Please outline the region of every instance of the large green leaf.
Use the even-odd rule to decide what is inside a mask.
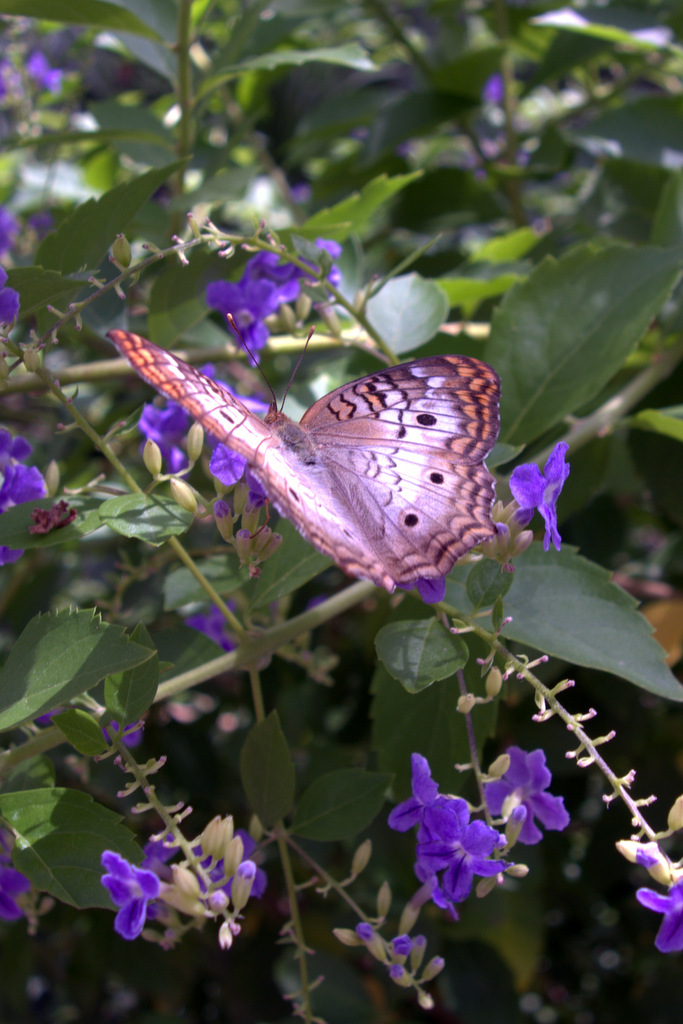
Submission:
[[[78,206],[60,225],[58,229],[47,236],[39,247],[35,262],[48,269],[59,270],[63,275],[82,269],[97,269],[117,234],[123,232],[129,222],[157,190],[184,162],[179,161],[157,169],[153,169],[113,188],[98,199],[90,199]]]
[[[142,859],[142,852],[135,842],[132,833],[121,824],[121,816],[96,803],[87,793],[78,790],[52,788],[48,789],[31,789],[29,798],[26,792],[0,793],[0,815],[17,835],[12,857],[15,867],[30,879],[39,890],[47,892],[60,901],[81,909],[89,907],[112,908],[107,890],[100,884],[103,871],[100,860],[104,850],[114,850],[130,862],[139,863]]]
[[[392,676],[400,681],[408,692],[416,693],[438,680],[444,679],[452,675],[466,664],[468,656],[467,646],[461,638],[449,632],[435,618],[416,620],[402,620],[385,625],[376,635],[375,644],[378,656]]]
[[[102,522],[118,533],[129,538],[137,538],[155,546],[159,546],[172,536],[177,536],[186,532],[192,524],[194,518],[192,514],[179,506],[173,499],[158,495],[133,493],[109,499],[100,506],[99,512]]]
[[[57,707],[93,687],[107,675],[143,664],[152,657],[152,651],[129,640],[122,627],[105,623],[94,610],[73,611],[65,610],[37,616],[29,622],[14,645],[0,674],[0,730],[8,729]]]
[[[20,317],[27,317],[49,304],[59,307],[62,301],[82,289],[84,282],[70,280],[54,270],[46,270],[39,266],[29,266],[9,269],[7,284],[19,293],[21,302]]]
[[[310,839],[328,841],[350,838],[369,826],[381,809],[385,799],[386,791],[393,778],[391,774],[365,771],[355,768],[334,771],[317,778],[304,793],[298,803],[293,819],[291,829],[294,834]]]
[[[628,680],[645,690],[676,701],[683,701],[683,687],[665,664],[665,652],[652,636],[652,627],[637,609],[637,602],[621,588],[611,582],[609,571],[576,554],[576,549],[564,544],[561,551],[543,551],[541,543],[536,543],[515,561],[514,581],[504,601],[505,615],[512,617],[503,630],[503,635],[523,643],[534,649],[573,663],[605,671]],[[472,610],[465,588],[465,572],[456,566],[447,579],[446,601],[465,612]]]
[[[669,249],[629,248],[613,244],[598,252],[590,245],[580,246],[559,260],[547,257],[526,280],[509,291],[495,313],[485,357],[502,377],[501,440],[511,443],[528,443],[594,398],[621,366],[665,301],[679,275],[683,252]]]
[[[125,671],[109,675],[105,681],[104,700],[108,712],[121,727],[137,721],[153,702],[159,681],[159,660],[158,653],[144,624],[140,622],[131,635],[131,640],[151,651],[152,655],[146,662]]]
[[[138,15],[124,9],[120,5],[99,0],[0,0],[0,14],[37,18],[58,22],[125,31],[156,39],[156,34],[150,26],[144,23]]]
[[[393,352],[398,355],[418,348],[432,338],[447,318],[450,303],[443,291],[435,282],[424,279],[415,272],[390,279],[367,303],[367,316],[370,323]]]
[[[264,827],[271,827],[290,810],[294,798],[295,782],[295,773],[287,743],[276,711],[272,711],[265,720],[253,726],[246,737],[240,756],[240,774],[247,798]]]
[[[683,165],[683,134],[680,129],[683,118],[683,97],[660,95],[646,97],[626,105],[604,111],[584,127],[573,132],[572,136],[577,143],[593,155],[602,158],[620,158],[657,166],[672,171],[680,170]]]
[[[205,299],[205,289],[208,282],[228,279],[231,274],[230,262],[218,257],[215,252],[197,251],[190,254],[188,266],[176,261],[168,262],[156,280],[151,292],[148,320],[148,333],[150,340],[163,347],[171,347],[189,330],[205,319],[209,312]]]
[[[395,195],[412,182],[421,176],[421,172],[413,172],[408,174],[391,176],[383,174],[371,180],[358,192],[354,193],[332,206],[318,211],[314,214],[302,225],[296,228],[297,233],[309,238],[323,237],[343,242],[353,233],[363,234],[367,229],[372,216]]]

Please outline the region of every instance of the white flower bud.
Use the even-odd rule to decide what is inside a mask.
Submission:
[[[147,439],[143,449],[143,461],[148,471],[152,476],[156,476],[160,474],[162,470],[162,456],[161,451],[157,443],[151,439]]]
[[[191,487],[183,480],[172,478],[170,481],[170,488],[172,496],[178,505],[185,510],[194,514],[197,509],[197,499]]]
[[[369,862],[372,851],[372,843],[370,839],[366,839],[356,850],[352,859],[351,871],[354,876],[359,875],[365,868]]]
[[[188,457],[192,463],[196,462],[200,457],[202,452],[204,441],[204,430],[200,423],[194,422],[188,432],[186,445]]]
[[[495,779],[501,778],[508,770],[510,766],[510,755],[506,753],[498,756],[489,767],[488,772],[488,776]]]
[[[670,829],[677,831],[683,828],[683,794],[676,799],[669,812],[668,817],[668,825]]]
[[[377,908],[378,916],[384,920],[389,912],[392,900],[392,892],[389,883],[385,880],[381,885],[377,897]]]

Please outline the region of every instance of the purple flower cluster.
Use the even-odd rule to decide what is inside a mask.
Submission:
[[[9,832],[1,828],[0,833],[0,919],[9,921],[16,920],[24,914],[17,901],[17,897],[29,891],[31,887],[30,881],[12,866],[10,854],[12,843]]]
[[[101,880],[103,886],[108,889],[113,902],[119,908],[114,923],[114,929],[122,938],[131,941],[141,934],[146,921],[154,919],[161,908],[156,902],[162,893],[162,880],[171,880],[172,874],[166,863],[177,852],[177,848],[158,843],[148,843],[145,849],[146,856],[139,868],[114,851],[104,851],[100,861],[105,870]],[[244,830],[237,830],[235,835],[241,837],[243,844],[243,857],[235,875],[220,888],[230,898],[234,877],[253,879],[250,895],[259,898],[264,894],[268,877],[250,858],[256,847],[255,841]],[[209,874],[212,881],[220,882],[224,875],[223,861],[219,860],[210,870]],[[209,868],[212,858],[207,858],[203,863],[204,868]],[[194,851],[201,856],[201,847]]]
[[[513,745],[507,752],[510,758],[509,768],[502,777],[485,785],[485,798],[491,814],[497,816],[501,814],[505,800],[517,809],[517,815],[523,822],[518,838],[522,844],[533,845],[542,840],[542,832],[532,819],[537,818],[545,829],[561,831],[568,826],[570,819],[561,797],[554,796],[546,791],[552,780],[551,771],[547,768],[544,750],[538,749],[528,753]],[[524,808],[525,815],[519,813],[520,808]]]
[[[185,619],[185,624],[207,636],[225,651],[230,652],[235,648],[234,639],[229,635],[225,618],[217,607],[213,606],[208,613],[200,613],[189,616]]]
[[[0,487],[0,515],[14,505],[44,497],[47,492],[45,483],[42,476],[37,468],[20,465],[32,451],[31,445],[21,437],[13,438],[8,430],[0,429],[0,473],[2,480]],[[23,550],[14,550],[0,544],[0,566],[16,562],[23,555]]]
[[[647,908],[664,915],[663,920],[655,940],[655,946],[661,952],[666,953],[683,951],[683,880],[679,880],[670,888],[668,894],[664,895],[648,888],[641,888],[635,893],[640,904]]]
[[[206,290],[206,303],[224,315],[231,314],[250,353],[255,354],[265,346],[269,337],[269,332],[264,320],[275,313],[282,304],[294,302],[300,293],[302,279],[306,279],[305,272],[292,264],[283,263],[276,253],[260,252],[247,262],[243,275],[238,282],[215,281],[208,284]],[[340,255],[341,247],[335,242],[323,239],[316,239],[316,246],[334,259]],[[333,264],[327,275],[328,281],[336,287],[339,283],[342,275]]]
[[[145,404],[139,423],[139,427],[144,436],[158,445],[171,473],[177,473],[188,466],[187,456],[181,445],[191,425],[191,417],[180,404],[167,400],[163,408],[153,404]],[[211,472],[226,486],[230,486],[243,476],[246,468],[246,460],[209,434],[206,438],[213,448],[210,464]],[[257,398],[239,397],[242,404],[257,415],[264,415],[269,406]],[[255,491],[255,501],[264,496],[256,479],[249,482],[250,491]],[[202,367],[202,372],[213,379],[215,372],[211,364]],[[231,397],[237,397],[227,383],[216,381]]]
[[[54,94],[59,92],[62,85],[63,73],[61,70],[52,68],[48,60],[42,52],[38,51],[34,51],[29,57],[26,62],[26,71],[36,86]]]
[[[456,920],[455,904],[464,901],[471,891],[475,876],[492,877],[506,870],[511,863],[495,857],[496,852],[505,847],[505,837],[480,820],[470,821],[470,810],[465,800],[440,794],[437,783],[432,779],[430,766],[422,755],[415,753],[411,757],[412,771],[412,797],[396,806],[389,815],[388,822],[391,828],[403,832],[418,825],[415,872],[420,881],[431,888],[430,897],[437,906],[448,910]]]

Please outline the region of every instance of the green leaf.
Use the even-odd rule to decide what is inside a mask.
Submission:
[[[430,69],[430,78],[440,92],[454,94],[480,103],[482,90],[489,77],[499,71],[502,57],[505,51],[503,46],[476,47],[447,63],[441,63]]]
[[[498,599],[504,597],[511,587],[513,580],[513,573],[504,571],[498,563],[490,559],[483,559],[473,565],[467,577],[467,592],[474,610],[492,607]]]
[[[175,261],[168,261],[152,287],[148,320],[148,336],[154,343],[166,348],[172,347],[189,330],[206,319],[209,312],[205,299],[205,287],[210,281],[224,280],[229,276],[225,259],[219,258],[215,252],[199,251],[190,254],[188,266]]]
[[[380,664],[373,677],[371,717],[373,725],[372,747],[377,753],[379,768],[396,774],[395,792],[399,800],[410,794],[411,753],[422,753],[429,761],[434,777],[440,784],[442,792],[457,792],[463,787],[463,776],[454,769],[455,763],[467,763],[471,760],[465,716],[457,712],[456,708],[461,692],[458,679],[454,676],[414,694],[407,692]],[[465,668],[466,688],[480,697],[485,695],[480,668],[475,659],[488,653],[481,642],[469,636],[470,660]],[[478,707],[472,718],[477,745],[480,752],[485,740],[491,736],[496,713],[496,703],[492,702]]]
[[[132,493],[106,500],[100,507],[99,513],[102,522],[121,535],[130,538],[137,538],[155,546],[161,546],[170,536],[177,536],[186,532],[192,524],[194,518],[192,514],[179,506],[172,498],[158,495],[149,495]]]
[[[60,498],[39,499],[19,504],[7,509],[0,517],[0,543],[12,549],[24,549],[48,547],[67,543],[92,533],[103,525],[99,515],[99,510],[102,504],[101,499],[91,496],[70,496],[66,499],[70,508],[76,508],[78,513],[76,519],[66,526],[57,528],[46,534],[33,534],[29,532],[34,523],[30,515],[34,509],[49,510]]]
[[[544,552],[541,543],[535,543],[515,561],[514,584],[505,598],[505,614],[513,619],[504,628],[503,635],[527,645],[531,648],[573,663],[604,671],[628,680],[643,689],[669,699],[683,701],[683,687],[665,664],[665,652],[652,636],[652,627],[637,610],[637,602],[621,588],[611,582],[609,571],[576,554],[576,550],[565,544],[560,552]],[[471,611],[464,587],[464,573],[456,567],[448,577],[446,600],[465,611]]]
[[[164,167],[151,170],[115,187],[98,199],[90,199],[80,205],[62,222],[57,230],[49,234],[40,245],[36,257],[36,262],[47,268],[66,274],[83,269],[97,269],[117,234],[124,231],[129,222],[148,201],[152,195],[177,170],[183,166],[183,161],[177,161]]]
[[[435,282],[424,279],[416,272],[391,279],[368,301],[366,309],[368,320],[392,351],[397,355],[418,348],[434,336],[447,317],[450,303],[443,291]]]
[[[652,224],[650,239],[652,244],[660,246],[670,246],[683,244],[683,170],[670,174],[660,194]]]
[[[272,711],[264,721],[253,726],[246,737],[240,756],[240,774],[247,798],[264,827],[269,828],[286,815],[292,806],[295,789],[295,773],[286,739],[281,728],[277,711]]]
[[[271,71],[281,67],[300,66],[312,63],[323,63],[353,68],[360,71],[377,71],[376,67],[363,47],[356,43],[351,43],[339,46],[306,50],[284,49],[262,54],[220,69],[217,73],[206,79],[197,94],[198,100],[224,83],[234,78],[242,76],[245,72],[262,70]]]
[[[108,676],[105,682],[104,693],[105,706],[112,717],[121,727],[137,721],[151,705],[155,697],[159,679],[159,659],[157,650],[144,624],[139,622],[131,636],[131,640],[152,652],[150,659],[142,664],[126,671]]]
[[[298,532],[288,520],[280,519],[277,524],[277,531],[283,538],[280,548],[261,566],[261,574],[251,587],[249,592],[251,597],[250,609],[254,610],[265,606],[296,590],[332,564],[330,558],[315,550]]]
[[[82,909],[89,907],[112,908],[112,903],[101,882],[103,871],[100,861],[104,849],[114,850],[131,862],[140,864],[142,853],[130,831],[120,824],[121,816],[99,805],[86,793],[76,789],[58,789],[31,790],[29,800],[25,792],[0,794],[0,816],[18,834],[12,857],[15,867],[30,879],[36,888],[49,893],[61,902]]]
[[[353,233],[364,235],[373,215],[387,203],[392,197],[422,175],[420,171],[402,175],[389,176],[385,174],[380,175],[365,184],[361,190],[352,194],[336,204],[318,211],[302,225],[297,227],[296,232],[308,238],[324,237],[342,243]]]
[[[11,268],[8,272],[7,285],[19,293],[21,302],[20,317],[27,317],[49,304],[59,307],[62,301],[69,298],[83,288],[83,282],[70,280],[53,270],[46,270],[39,266]]]
[[[585,127],[572,132],[573,140],[595,157],[613,159],[630,160],[663,168],[667,170],[678,171],[683,165],[683,142],[680,128],[683,117],[683,98],[679,96],[667,96],[662,95],[644,98],[600,114]]]
[[[378,656],[392,676],[400,681],[408,693],[416,693],[438,680],[444,679],[452,675],[466,664],[468,656],[467,646],[461,638],[450,633],[434,618],[417,620],[402,620],[385,626],[376,634],[375,645]]]
[[[71,708],[53,717],[52,722],[58,728],[77,751],[87,756],[94,756],[103,752],[107,745],[100,725],[89,713],[82,709]]]
[[[539,233],[532,228],[524,227],[494,237],[478,245],[470,258],[471,263],[486,262],[496,264],[519,260],[528,254],[539,242]]]
[[[101,0],[0,0],[0,14],[39,18],[51,21],[82,25],[129,32],[157,39],[157,34],[135,14],[114,3],[106,3]]]
[[[195,565],[222,597],[229,594],[243,586],[248,580],[248,571],[240,569],[234,557],[227,548],[225,553],[206,559],[195,559]],[[206,592],[193,575],[184,565],[168,573],[163,585],[165,611],[176,610],[190,603],[207,601]]]
[[[308,839],[323,841],[333,841],[352,837],[369,826],[384,804],[386,791],[393,779],[393,774],[373,772],[353,768],[334,771],[317,778],[303,794],[297,805],[291,828],[292,833]]]
[[[12,649],[0,674],[0,730],[10,729],[22,722],[47,712],[88,690],[109,674],[144,663],[152,656],[149,650],[131,641],[121,627],[105,623],[94,610],[63,611],[35,616],[24,629]]]
[[[441,277],[435,280],[447,297],[451,307],[460,307],[466,320],[471,318],[484,300],[504,294],[515,284],[525,279],[528,274],[521,272],[496,273],[485,277],[471,276]]]
[[[39,755],[17,765],[12,768],[0,787],[0,791],[15,793],[27,790],[47,788],[54,786],[55,782],[55,766],[52,760],[47,756]]]
[[[503,383],[501,401],[501,440],[511,443],[528,443],[594,398],[619,369],[669,295],[680,271],[681,253],[647,247],[629,249],[615,244],[596,252],[591,245],[582,245],[559,260],[547,257],[524,282],[508,292],[495,313],[485,357],[499,373]]]
[[[670,28],[659,23],[657,18],[649,12],[626,8],[611,8],[587,7],[579,11],[565,6],[530,18],[530,24],[556,28],[607,41],[616,45],[625,46],[629,49],[655,50],[668,47],[673,38],[673,33]]]
[[[683,407],[679,406],[676,410],[676,414],[657,409],[647,409],[641,410],[627,420],[628,425],[667,436],[683,442]]]

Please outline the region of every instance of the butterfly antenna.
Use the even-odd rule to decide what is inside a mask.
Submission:
[[[290,379],[285,389],[283,397],[280,412],[283,409],[286,398],[294,380],[304,357],[309,343],[315,330],[315,326],[312,326],[309,331],[307,338],[298,360],[290,377]]]
[[[271,404],[273,409],[277,409],[277,399],[271,384],[246,342],[231,313],[227,313],[226,318],[231,327],[239,338],[245,350],[251,359],[256,368],[263,378],[272,397],[272,402]]]

